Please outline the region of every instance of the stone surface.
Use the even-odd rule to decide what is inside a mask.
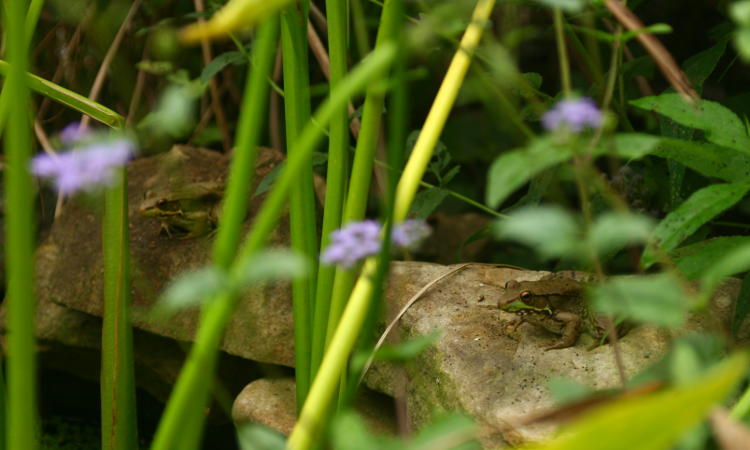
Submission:
[[[366,377],[367,386],[406,400],[409,418],[417,427],[426,423],[439,411],[466,411],[485,426],[483,444],[490,449],[504,442],[515,443],[547,437],[555,428],[551,425],[516,426],[520,421],[553,406],[546,388],[548,380],[558,377],[570,379],[597,389],[619,387],[620,382],[611,347],[606,344],[589,351],[585,335],[575,347],[549,351],[543,349],[553,336],[539,327],[527,323],[520,326],[512,338],[507,335],[504,324],[513,316],[494,307],[507,279],[536,280],[548,273],[473,265],[440,281],[408,310],[388,341],[408,339],[438,331],[442,334],[433,345],[403,367],[376,363]],[[631,330],[620,341],[626,374],[630,377],[660,359],[674,335],[653,327],[640,326]],[[394,264],[388,291],[387,317],[392,318],[418,289],[451,268],[420,263]],[[739,289],[739,280],[728,280],[714,298],[710,312],[692,316],[686,327],[673,334],[722,329],[727,324]],[[747,322],[739,335],[748,337]]]
[[[276,379],[259,379],[248,384],[236,398],[232,408],[232,419],[237,424],[252,422],[259,423],[274,429],[287,436],[290,434],[296,420],[295,401],[295,386],[293,378],[280,378]],[[392,409],[392,401],[381,395],[366,390],[360,396],[357,402],[356,408],[371,431],[377,433],[395,434],[396,426]]]
[[[137,328],[182,341],[191,341],[198,321],[198,309],[185,310],[167,321],[155,321],[149,314],[150,308],[168,282],[183,271],[199,268],[207,262],[213,236],[185,239],[165,235],[158,220],[138,215],[137,210],[146,193],[146,187],[154,176],[163,176],[167,164],[172,172],[181,174],[177,183],[222,180],[226,175],[228,160],[224,155],[212,151],[180,146],[180,158],[173,158],[174,152],[136,160],[128,166],[129,208],[131,243],[131,261],[133,265],[133,323]],[[42,303],[49,301],[96,316],[102,316],[102,278],[103,272],[100,225],[101,217],[92,207],[79,200],[66,205],[64,212],[55,222],[48,237],[38,251],[37,277],[39,298]],[[270,283],[248,290],[226,333],[221,349],[231,354],[258,361],[288,365],[293,365],[290,289],[285,283]],[[281,153],[263,148],[258,158],[255,185],[283,159]],[[272,233],[270,245],[279,245],[288,242],[286,218]],[[264,196],[256,196],[250,202],[249,217],[253,217]]]

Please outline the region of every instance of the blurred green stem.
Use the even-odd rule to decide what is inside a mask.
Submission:
[[[24,19],[26,12],[26,0],[6,0],[4,4],[4,28],[9,64],[6,72],[7,78],[2,90],[7,91],[7,129],[4,148],[5,156],[5,230],[7,283],[5,303],[7,310],[7,361],[8,401],[6,446],[10,449],[34,450],[37,446],[36,381],[36,353],[34,336],[36,299],[34,293],[33,260],[34,239],[33,200],[34,189],[29,171],[31,148],[30,102],[26,72],[28,64],[27,41],[24,26]]]
[[[123,168],[118,171],[118,182],[112,187],[107,189],[105,195],[105,210],[102,230],[104,262],[104,309],[102,336],[102,353],[100,381],[101,399],[101,435],[102,449],[123,450],[136,448],[138,444],[137,431],[134,364],[131,319],[129,247],[127,193],[127,171]]]
[[[298,253],[305,256],[313,269],[307,279],[296,279],[292,281],[295,346],[295,359],[297,404],[299,408],[306,397],[310,382],[311,334],[313,299],[315,291],[318,247],[317,243],[315,201],[313,186],[312,167],[310,166],[300,172],[297,180],[290,193],[290,204],[289,211],[292,248]],[[308,0],[298,0],[281,12],[282,54],[283,58],[284,96],[287,151],[287,156],[291,157],[295,149],[292,144],[297,141],[299,134],[310,118],[310,96],[307,35],[308,9]]]
[[[564,34],[563,17],[563,13],[559,7],[555,7],[553,12],[554,18],[554,24],[557,46],[562,89],[565,97],[570,97],[571,93],[570,66]]]
[[[347,108],[343,106],[331,120],[329,132],[328,165],[326,175],[326,191],[320,249],[325,249],[329,242],[330,234],[341,226],[342,214],[346,193],[349,158],[349,120]],[[348,55],[348,9],[346,0],[327,0],[326,9],[328,24],[328,33],[330,68],[330,90],[334,91],[346,75]],[[323,264],[319,265],[312,324],[312,341],[310,371],[310,379],[314,378],[325,348],[327,324],[335,271],[335,267]]]

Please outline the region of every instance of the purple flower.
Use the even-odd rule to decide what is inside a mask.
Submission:
[[[381,249],[381,225],[372,219],[359,222],[353,222],[331,234],[331,241],[322,254],[321,261],[325,264],[336,264],[346,268],[351,267],[359,261],[367,257],[377,254]],[[423,220],[408,220],[392,228],[392,237],[394,247],[408,249],[412,249],[423,239],[428,236],[431,230]]]
[[[344,227],[331,233],[330,243],[323,253],[321,259],[324,264],[337,264],[347,268],[351,267],[358,261],[367,257],[378,253],[381,247],[380,236],[380,225],[377,221],[371,220],[350,223]]]
[[[70,194],[83,190],[91,190],[108,185],[113,181],[115,169],[126,164],[134,152],[133,142],[126,138],[117,138],[95,142],[83,147],[55,155],[41,154],[36,156],[31,163],[31,172],[39,177],[53,179],[58,190],[64,194]]]
[[[590,128],[594,129],[600,127],[603,121],[603,117],[601,112],[591,98],[585,98],[563,100],[557,103],[554,108],[546,112],[542,118],[542,122],[545,129],[549,131],[553,131],[563,128],[578,134],[586,128]]]
[[[431,229],[425,221],[417,219],[409,219],[398,225],[394,226],[391,234],[392,240],[395,246],[406,249],[414,249],[431,233]]]
[[[60,141],[67,146],[72,146],[77,142],[85,138],[89,133],[87,130],[81,129],[81,126],[79,122],[72,122],[63,129],[59,134]]]

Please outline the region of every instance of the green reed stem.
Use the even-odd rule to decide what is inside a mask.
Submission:
[[[298,408],[308,393],[310,379],[311,335],[312,314],[316,280],[318,247],[317,243],[315,201],[313,188],[312,165],[301,171],[297,180],[290,193],[290,205],[289,209],[291,238],[291,247],[298,253],[305,256],[312,268],[311,275],[307,278],[292,280],[295,345],[296,390]],[[308,0],[299,0],[281,12],[281,27],[283,62],[285,115],[287,150],[287,156],[291,157],[295,150],[291,143],[296,142],[301,131],[310,118],[310,96],[307,35],[308,11]]]
[[[37,448],[36,380],[35,334],[35,304],[33,268],[34,232],[33,209],[33,183],[28,169],[31,151],[29,112],[30,102],[26,73],[28,61],[24,24],[26,0],[9,0],[4,3],[4,28],[9,64],[4,90],[8,92],[8,126],[5,135],[5,188],[6,224],[5,228],[7,284],[6,292],[7,322],[7,372],[8,390],[7,433],[6,440],[7,448],[30,450]]]
[[[363,219],[366,210],[376,150],[380,132],[387,80],[387,73],[382,79],[368,88],[363,108],[360,133],[357,141],[347,197],[342,220],[342,224]],[[357,276],[357,270],[337,269],[335,275],[326,338],[326,343],[330,342],[337,326],[342,312]],[[394,2],[399,0],[386,0],[382,9],[380,24],[378,31],[375,49],[382,45],[390,45],[397,31],[400,20],[398,9],[393,7]]]
[[[309,166],[313,151],[324,135],[323,128],[337,111],[389,66],[395,53],[395,48],[388,46],[376,51],[356,67],[315,113],[312,120],[308,122],[295,145],[295,150],[288,159],[286,166],[272,188],[254,221],[254,225],[247,239],[238,252],[237,261],[244,261],[263,248],[270,235],[276,227],[291,188],[298,179],[299,173]],[[155,450],[188,449],[192,447],[179,447],[179,437],[184,431],[185,419],[190,417],[189,409],[202,410],[207,401],[209,387],[206,380],[211,378],[215,367],[217,350],[224,332],[239,299],[226,293],[221,293],[211,300],[204,309],[196,335],[196,339],[178,379],[151,447]]]
[[[328,161],[326,180],[326,191],[320,249],[328,247],[330,234],[341,226],[341,220],[346,192],[349,161],[349,120],[347,107],[343,106],[330,121],[329,136]],[[330,68],[330,91],[335,90],[347,74],[348,46],[348,9],[346,0],[326,0],[326,13],[328,21],[328,33]],[[312,342],[310,366],[310,379],[314,378],[325,348],[327,324],[335,270],[333,266],[320,264],[318,270],[317,283],[314,306],[311,336]]]
[[[105,209],[102,232],[104,261],[104,310],[102,334],[102,354],[100,379],[101,401],[101,435],[102,449],[124,450],[136,448],[138,443],[137,432],[134,364],[131,317],[129,246],[127,194],[127,169],[120,169],[117,184],[105,191]]]
[[[565,97],[570,97],[572,90],[571,85],[569,59],[564,35],[563,14],[560,8],[556,7],[553,12],[555,33],[556,38],[560,71],[562,89]]]

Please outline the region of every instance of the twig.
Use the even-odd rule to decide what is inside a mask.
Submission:
[[[221,105],[221,96],[218,87],[216,77],[209,78],[209,87],[211,98],[211,103],[215,119],[221,133],[224,152],[229,152],[232,146],[232,142],[225,114]],[[203,38],[201,41],[201,47],[204,65],[208,65],[213,60],[211,47],[208,39]],[[203,0],[194,0],[194,5],[196,12],[201,13],[205,12],[205,6]],[[198,24],[206,23],[204,17],[198,17]]]
[[[136,12],[140,5],[141,0],[134,0],[131,7],[117,32],[100,66],[88,96],[88,100],[97,101],[113,59],[119,48],[124,38],[126,31],[131,24]],[[86,129],[90,120],[89,116],[83,114],[79,129],[82,131]]]
[[[637,33],[636,37],[652,57],[663,74],[678,93],[682,95],[684,99],[694,106],[700,98],[696,91],[692,87],[689,80],[685,74],[680,68],[666,48],[652,34],[643,32],[644,26],[637,16],[618,0],[606,0],[605,4],[615,18],[629,30]]]

